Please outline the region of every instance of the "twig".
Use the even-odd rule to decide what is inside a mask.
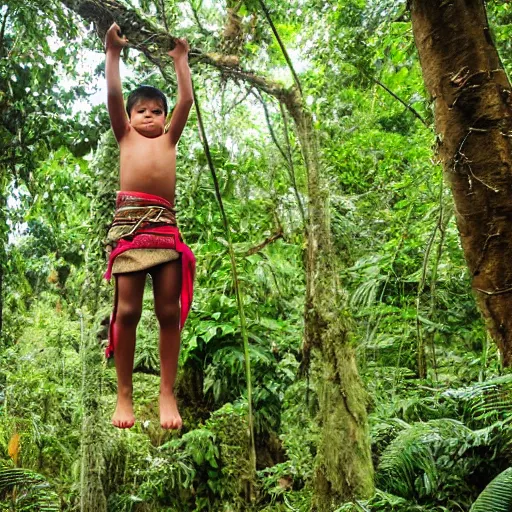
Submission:
[[[282,102],[279,102],[279,104],[282,120],[283,118],[283,130],[286,143],[287,152],[290,169],[290,177],[300,212],[304,228],[305,233],[307,234],[307,221],[304,206],[301,198],[299,192],[296,180],[295,172],[292,155],[292,151],[291,144],[289,138],[287,115]]]
[[[164,1],[165,0],[159,0],[161,11],[162,20],[165,28],[167,33],[169,33],[169,28],[167,23],[166,12]]]
[[[485,257],[485,254],[488,248],[490,240],[493,238],[501,236],[500,232],[488,235],[486,240],[482,249],[482,252],[478,261],[475,269],[473,272],[473,276],[474,276],[478,275],[480,271],[480,267]]]
[[[259,92],[257,93],[253,93],[262,105],[264,111],[265,117],[271,138],[281,154],[287,165],[289,164],[288,157],[282,148],[276,136],[271,123],[267,105],[262,96]]]
[[[455,155],[453,159],[454,164],[453,167],[453,171],[456,172],[456,167],[459,163],[462,167],[467,166],[470,174],[473,178],[489,189],[496,193],[500,193],[500,190],[488,184],[474,174],[471,167],[469,158],[462,152],[462,148],[463,148],[467,140],[472,133],[485,133],[490,130],[470,127],[467,134],[463,138]],[[472,188],[472,183],[470,178],[469,181],[470,191]],[[459,154],[463,158],[461,159],[458,158]]]
[[[387,92],[394,98],[407,108],[413,115],[421,121],[424,126],[429,127],[429,125],[421,115],[411,106],[403,100],[395,93],[392,91],[385,85],[380,81],[374,77],[366,73],[359,68],[357,68],[362,74],[375,83],[381,87]]]
[[[267,105],[259,90],[257,90],[253,93],[263,107],[265,116],[270,135],[274,143],[283,157],[286,165],[294,193],[295,194],[304,229],[306,229],[306,217],[303,204],[299,194],[295,176],[293,161],[291,151],[291,146],[288,135],[288,130],[285,112],[281,102],[279,102],[280,110],[284,125],[283,129],[287,145],[286,147],[287,151],[286,153],[278,141],[272,126]]]
[[[240,104],[244,102],[247,97],[251,94],[253,90],[253,86],[249,86],[246,92],[240,100],[236,100],[225,112],[225,115],[229,114],[232,110],[233,110]]]
[[[211,31],[207,30],[202,24],[199,18],[199,16],[197,10],[193,4],[193,2],[190,3],[193,15],[197,25],[198,25],[200,32],[205,35],[210,37],[213,35]]]
[[[506,294],[512,292],[512,287],[509,287],[509,288],[492,291],[485,290],[478,288],[474,288],[475,290],[484,294],[488,296],[493,296]]]

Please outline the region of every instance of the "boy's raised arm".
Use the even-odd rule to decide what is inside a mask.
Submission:
[[[107,32],[105,41],[106,47],[106,55],[105,72],[107,84],[107,105],[113,131],[118,143],[129,130],[129,125],[124,105],[119,65],[121,49],[128,44],[126,37],[120,35],[121,31],[119,26],[114,22]]]
[[[188,57],[189,45],[185,39],[175,39],[176,47],[168,54],[173,58],[177,77],[178,93],[178,99],[172,115],[169,131],[170,138],[172,144],[177,144],[188,119],[189,113],[193,103],[193,97],[190,70],[188,63]]]

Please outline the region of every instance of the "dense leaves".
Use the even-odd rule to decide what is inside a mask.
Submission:
[[[179,225],[198,260],[195,303],[182,337],[178,388],[185,429],[177,435],[161,431],[158,420],[158,336],[149,281],[138,335],[134,389],[137,423],[130,432],[113,431],[108,420],[115,402],[115,373],[100,361],[105,338],[101,323],[110,311],[112,288],[100,279],[105,267],[102,241],[112,213],[117,185],[117,150],[103,106],[91,105],[89,83],[103,83],[100,47],[96,34],[56,2],[7,2],[0,10],[2,25],[0,55],[1,235],[3,242],[3,318],[0,366],[0,481],[9,483],[0,489],[17,511],[45,499],[50,507],[58,494],[61,510],[77,510],[85,487],[104,499],[108,511],[310,510],[314,493],[315,461],[319,440],[317,378],[321,373],[319,358],[305,366],[302,353],[306,247],[301,209],[307,209],[306,174],[296,132],[276,101],[201,64],[192,69],[233,240],[248,325],[253,376],[257,463],[256,483],[248,465],[246,380],[239,320],[225,235],[193,114],[179,145],[177,204]],[[405,511],[470,510],[487,510],[510,493],[512,378],[500,370],[496,349],[487,336],[473,299],[453,217],[453,206],[433,150],[432,113],[424,92],[405,2],[344,0],[335,2],[267,2],[267,7],[297,70],[320,137],[322,171],[329,183],[331,224],[336,252],[343,264],[339,279],[345,288],[360,371],[369,394],[370,428],[378,491],[372,498],[339,505],[338,510]],[[196,1],[173,3],[142,1],[137,4],[144,15],[190,41],[194,48],[237,55],[245,68],[292,84],[285,60],[257,1],[215,3]],[[125,90],[142,81],[163,88],[175,103],[175,83],[165,81],[144,56],[131,49],[126,57]],[[489,1],[489,14],[498,46],[508,67],[510,4]],[[80,478],[92,463],[97,483],[85,483]],[[229,19],[226,8],[239,10]]]

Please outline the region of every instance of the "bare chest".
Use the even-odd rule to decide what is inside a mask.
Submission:
[[[129,190],[145,192],[161,196],[173,203],[174,199],[176,159],[176,148],[170,142],[169,137],[163,136],[151,139],[144,137],[136,133],[130,133],[120,142],[120,182],[121,190]]]
[[[144,137],[136,133],[132,132],[120,143],[120,152],[121,164],[130,167],[147,167],[148,165],[161,170],[175,167],[176,150],[175,146],[171,145],[168,137],[164,135],[153,139]]]

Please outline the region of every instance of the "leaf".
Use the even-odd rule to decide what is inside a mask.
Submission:
[[[11,438],[8,444],[8,453],[11,458],[16,466],[18,465],[18,457],[20,450],[21,446],[20,445],[20,436],[16,431],[11,437]]]
[[[60,501],[56,493],[51,489],[49,484],[44,477],[30,470],[18,468],[12,469],[0,466],[0,495],[7,491],[11,491],[15,486],[19,489],[23,489],[23,492],[19,492],[19,496],[23,496],[23,503],[25,506],[24,510],[38,510],[51,512],[60,510]],[[22,510],[20,506],[19,510]]]
[[[478,497],[471,507],[470,512],[509,512],[512,508],[512,468],[508,468],[490,482]]]

